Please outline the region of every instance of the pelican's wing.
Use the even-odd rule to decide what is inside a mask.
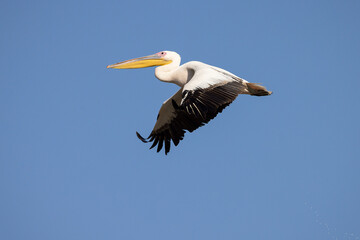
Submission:
[[[195,116],[204,123],[207,123],[232,102],[234,101],[239,94],[249,94],[247,86],[248,82],[224,70],[213,67],[209,68],[203,68],[197,71],[192,79],[184,86],[182,94],[181,108],[189,114]]]
[[[157,153],[161,150],[165,142],[165,154],[169,153],[171,139],[176,147],[181,139],[182,140],[184,136],[186,127],[183,127],[187,124],[191,124],[190,119],[186,117],[185,113],[177,107],[181,100],[182,92],[182,88],[177,92],[172,97],[165,101],[160,109],[155,126],[149,137],[145,140],[137,131],[136,133],[139,139],[146,143],[154,141],[150,149],[157,145]]]
[[[156,124],[148,139],[144,139],[138,132],[137,135],[143,142],[154,142],[150,148],[157,146],[158,153],[165,143],[165,154],[169,153],[171,139],[176,147],[183,138],[186,130],[191,132],[207,123],[212,119],[235,99],[240,93],[249,94],[246,85],[247,81],[237,77],[226,71],[222,72],[221,69],[207,67],[202,69],[197,70],[191,80],[173,96],[164,102],[160,110]]]
[[[255,96],[264,96],[272,94],[272,92],[266,90],[266,88],[260,85],[254,83],[250,83],[243,79],[236,76],[231,73],[219,68],[210,66],[206,67],[203,67],[196,71],[192,79],[184,86],[182,94],[182,100],[180,106],[182,110],[186,111],[188,115],[194,116],[203,123],[207,123],[212,119],[226,107],[234,101],[239,94],[247,94]]]

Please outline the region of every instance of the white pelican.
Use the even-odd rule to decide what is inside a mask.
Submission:
[[[158,66],[155,70],[155,76],[161,81],[177,84],[181,88],[176,93],[162,104],[154,127],[151,133],[147,139],[143,138],[137,131],[136,133],[138,138],[145,143],[150,142],[154,142],[150,148],[157,146],[157,152],[160,152],[165,142],[165,155],[170,151],[171,139],[176,147],[183,138],[186,130],[191,132],[207,123],[232,102],[234,101],[238,94],[246,94],[254,96],[266,96],[272,93],[264,87],[254,83],[250,83],[243,79],[229,72],[219,68],[196,61],[191,61],[180,66],[181,56],[175,52],[169,51],[162,51],[155,54],[143,57],[132,59],[107,66],[107,68],[124,69]]]

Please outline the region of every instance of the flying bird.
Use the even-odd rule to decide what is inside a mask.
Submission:
[[[254,96],[266,96],[273,93],[259,84],[251,83],[225,70],[197,61],[190,61],[180,66],[181,59],[180,55],[172,51],[162,51],[155,54],[143,57],[132,59],[107,66],[107,68],[122,69],[128,69],[158,66],[155,70],[155,75],[160,81],[173,83],[181,87],[175,94],[164,102],[161,107],[154,127],[148,138],[146,139],[136,132],[138,138],[144,143],[153,142],[150,148],[151,149],[157,146],[157,153],[165,146],[165,155],[170,151],[171,140],[176,147],[184,137],[186,130],[191,132],[207,123],[231,103],[232,103],[239,94],[246,94]]]

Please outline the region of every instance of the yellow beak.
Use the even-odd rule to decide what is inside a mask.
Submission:
[[[159,66],[168,64],[172,62],[171,60],[166,60],[162,58],[162,57],[155,54],[153,55],[147,56],[128,60],[107,66],[107,68],[124,69],[144,68],[146,67]]]

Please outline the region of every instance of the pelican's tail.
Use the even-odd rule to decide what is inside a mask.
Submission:
[[[247,87],[250,95],[257,96],[264,96],[271,95],[272,93],[272,91],[268,91],[265,87],[255,83],[247,83]]]

